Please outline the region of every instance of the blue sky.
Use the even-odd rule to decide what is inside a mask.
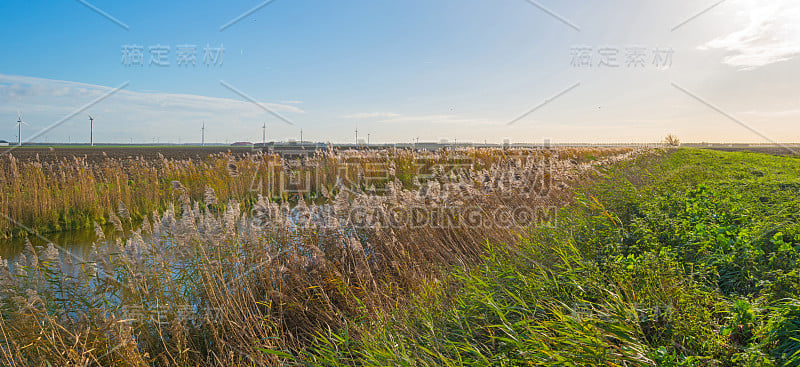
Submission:
[[[15,140],[18,109],[26,122],[23,139],[47,130],[34,141],[88,141],[87,112],[97,116],[94,140],[106,142],[198,142],[201,124],[205,121],[207,142],[260,141],[262,123],[267,122],[269,140],[297,139],[301,127],[310,141],[352,142],[355,128],[375,142],[406,142],[414,139],[429,140],[540,142],[544,137],[563,142],[656,141],[673,132],[686,141],[766,141],[751,129],[776,142],[800,141],[797,124],[800,113],[800,60],[800,7],[793,1],[727,0],[711,8],[717,1],[595,1],[457,0],[363,1],[275,0],[220,31],[222,26],[265,2],[260,0],[156,2],[11,0],[0,4],[5,21],[0,26],[3,55],[0,59],[0,118],[0,139]],[[124,65],[123,47],[142,45],[144,65]],[[195,45],[196,66],[177,65],[178,46]],[[150,65],[150,47],[167,46],[169,66]],[[223,48],[221,65],[203,65],[205,46]],[[126,87],[52,128],[46,129],[122,84]],[[643,64],[626,65],[633,49],[644,50]],[[609,62],[618,66],[601,65],[601,50],[617,55]],[[591,60],[586,64],[576,64],[575,53],[582,49]],[[655,50],[672,57],[654,66]],[[734,121],[709,107],[709,103],[738,121]],[[89,7],[115,17],[124,27]],[[261,109],[247,100],[251,98],[263,104]],[[294,123],[284,123],[269,111]]]

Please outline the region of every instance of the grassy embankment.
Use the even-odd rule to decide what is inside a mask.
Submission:
[[[663,365],[667,366],[732,365],[800,365],[800,272],[797,267],[800,254],[800,225],[796,222],[800,206],[800,159],[745,153],[723,153],[683,148],[664,157],[649,157],[618,165],[578,192],[576,203],[561,212],[557,228],[538,228],[524,235],[513,246],[490,245],[484,266],[458,269],[445,278],[431,278],[412,304],[383,312],[378,319],[353,320],[347,327],[318,334],[315,347],[301,351],[293,350],[263,351],[302,365],[434,365],[439,366],[462,365]]]

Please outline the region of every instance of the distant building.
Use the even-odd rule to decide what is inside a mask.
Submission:
[[[230,145],[232,146],[251,146],[255,145],[251,142],[236,142],[232,144]]]
[[[0,146],[9,146],[9,142],[8,142],[4,140],[0,140]]]

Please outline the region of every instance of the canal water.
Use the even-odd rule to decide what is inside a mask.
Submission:
[[[104,228],[107,239],[100,242],[93,228],[88,228],[54,233],[38,234],[40,235],[29,234],[27,238],[38,252],[46,248],[49,242],[51,243],[62,252],[67,252],[76,258],[84,258],[90,254],[93,243],[99,245],[115,239],[109,233],[113,232],[113,227]],[[25,249],[26,237],[20,237],[18,238],[0,240],[0,258],[11,261],[16,260],[20,254],[25,253]]]

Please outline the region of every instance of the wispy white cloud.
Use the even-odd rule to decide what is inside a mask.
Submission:
[[[188,94],[131,91],[124,89],[86,111],[99,117],[97,122],[102,128],[96,130],[100,140],[106,138],[110,140],[147,139],[157,135],[164,139],[177,138],[186,135],[186,129],[198,124],[203,119],[209,128],[209,136],[213,135],[215,123],[219,125],[218,132],[220,139],[233,138],[250,132],[249,122],[270,118],[261,108],[247,101]],[[17,110],[21,110],[33,130],[44,128],[92,100],[109,92],[112,88],[104,86],[67,81],[46,79],[32,77],[0,74],[0,114],[16,115]],[[264,106],[279,113],[302,114],[306,112],[302,108],[284,103],[260,102]],[[73,131],[62,131],[75,125],[68,121],[54,131],[55,135],[69,135]]]
[[[26,104],[44,101],[52,102],[51,98],[62,98],[69,99],[90,97],[97,97],[106,93],[112,89],[110,87],[74,82],[31,77],[0,74],[0,96],[11,103]],[[122,90],[115,99],[123,99],[128,103],[135,103],[141,107],[158,110],[171,109],[190,109],[194,112],[213,111],[233,111],[255,107],[250,102],[232,99],[186,94],[178,94],[154,92],[141,92]],[[305,113],[300,108],[286,104],[272,103],[261,103],[265,106],[279,112]]]
[[[397,117],[401,115],[396,113],[390,112],[363,112],[361,113],[356,113],[343,116],[341,117],[348,119],[361,119],[378,118]]]
[[[498,122],[486,119],[465,117],[451,114],[433,114],[429,115],[401,115],[380,120],[381,123],[427,123],[439,125],[457,125],[466,126],[489,125],[497,125]]]
[[[776,110],[772,111],[758,110],[751,110],[742,112],[742,114],[748,115],[765,118],[779,118],[796,117],[800,117],[800,109],[787,109],[785,110]]]
[[[352,119],[372,119],[376,122],[381,123],[427,123],[441,125],[449,124],[472,125],[470,126],[495,124],[498,122],[485,119],[467,117],[451,114],[433,114],[411,115],[389,112],[362,112],[343,116],[343,118]]]
[[[699,49],[721,49],[731,53],[723,59],[723,63],[736,67],[743,70],[747,70],[787,60],[800,55],[800,2],[793,0],[742,0],[738,2],[742,9],[740,15],[747,15],[748,23],[745,28],[721,37],[716,38],[700,46]]]

